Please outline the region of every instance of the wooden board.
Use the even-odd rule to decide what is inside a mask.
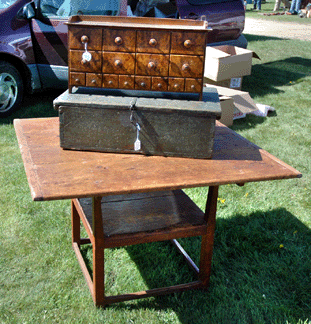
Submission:
[[[148,156],[132,154],[119,154],[63,150],[59,144],[59,118],[37,118],[35,119],[21,119],[13,120],[33,200],[46,200],[98,196],[167,190],[204,186],[214,186],[232,183],[240,183],[301,177],[301,173],[237,134],[223,125],[217,122],[215,134],[213,159],[208,160],[154,156]]]
[[[137,153],[149,155],[155,155],[198,158],[211,158],[212,154],[215,129],[215,121],[220,115],[220,108],[219,101],[198,101],[146,98],[118,97],[98,95],[71,94],[67,91],[54,100],[54,108],[59,110],[60,122],[60,146],[67,149],[122,153]],[[212,91],[211,95],[218,97],[217,92]],[[140,143],[139,147],[135,147],[136,139]]]
[[[96,87],[152,91],[173,91],[177,92],[202,93],[203,86],[204,60],[208,34],[207,23],[203,21],[172,19],[166,19],[139,17],[125,17],[91,16],[73,16],[68,20],[69,74],[69,91],[71,92],[73,87]],[[168,86],[164,86],[158,82],[157,77],[161,77]],[[131,77],[131,82],[123,83],[124,76]],[[190,79],[194,79],[190,86],[186,86]]]
[[[204,218],[204,213],[193,203],[189,197],[180,190],[173,191],[146,193],[127,195],[106,196],[102,198],[102,223],[105,236],[109,237],[113,235],[127,234],[156,231],[162,229],[174,227],[188,228],[190,232],[192,226],[199,225],[206,225]],[[92,212],[92,198],[80,198],[79,201],[91,227],[93,227]]]

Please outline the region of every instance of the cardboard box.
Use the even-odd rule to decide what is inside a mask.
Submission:
[[[235,109],[234,105],[233,98],[226,96],[221,96],[219,97],[221,109],[221,117],[220,122],[227,126],[231,126],[233,124],[233,120],[234,110]]]
[[[206,49],[205,64],[204,77],[205,77],[214,81],[220,81],[243,76],[251,74],[252,61],[252,57],[259,58],[257,54],[252,51],[243,48],[232,46],[226,45],[221,46],[213,47],[208,46]]]
[[[232,98],[234,106],[234,110],[232,116],[233,121],[235,119],[242,118],[246,116],[246,114],[254,112],[258,110],[258,108],[256,104],[251,97],[248,92],[245,92],[233,89],[211,85],[207,84],[206,86],[210,88],[216,88],[220,98],[220,101],[222,97],[227,97]],[[226,123],[230,123],[231,122],[227,119]],[[222,112],[222,116],[223,118],[224,111],[223,109]],[[222,102],[221,104],[221,109],[222,107]],[[231,111],[230,109],[230,115],[231,113],[232,109]]]
[[[238,90],[241,90],[242,88],[242,83],[243,77],[238,77],[220,81],[214,81],[210,79],[204,77],[204,83],[210,84],[218,86],[230,88]]]

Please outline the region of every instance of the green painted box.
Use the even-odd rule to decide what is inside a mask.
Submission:
[[[120,153],[137,153],[151,155],[197,158],[207,159],[212,157],[215,129],[215,121],[220,118],[221,110],[216,90],[210,89],[205,89],[202,101],[196,100],[138,97],[128,96],[110,96],[93,94],[71,93],[67,91],[54,100],[54,108],[58,110],[60,123],[60,146],[65,149],[98,151]]]

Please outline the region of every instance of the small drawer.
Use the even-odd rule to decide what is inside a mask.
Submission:
[[[137,54],[136,59],[136,74],[141,75],[162,76],[168,76],[169,59],[169,55],[147,54]]]
[[[185,79],[185,92],[187,92],[200,93],[202,90],[202,79]]]
[[[185,54],[204,55],[205,51],[207,35],[207,33],[185,32],[172,32],[171,41],[171,53],[174,54]]]
[[[204,69],[204,63],[203,56],[178,55],[171,55],[171,58],[169,72],[169,76],[176,77],[198,78],[202,78]]]
[[[101,52],[94,51],[90,51],[91,57],[90,61],[84,60],[82,56],[83,56],[84,51],[76,50],[70,50],[69,54],[70,58],[70,68],[72,71],[85,72],[101,72],[101,67],[102,61]]]
[[[137,33],[137,42],[136,51],[139,53],[155,53],[168,54],[170,50],[170,34],[169,32],[157,31],[150,31],[138,30]]]
[[[185,83],[185,79],[181,78],[169,78],[168,81],[168,91],[177,92],[184,92]]]
[[[119,80],[118,75],[113,75],[105,74],[103,75],[102,76],[102,87],[105,88],[118,88],[119,86]]]
[[[90,73],[86,73],[86,86],[89,87],[102,87],[102,75],[100,74]]]
[[[135,89],[138,90],[151,90],[151,77],[141,76],[135,76]]]
[[[73,86],[85,86],[86,82],[86,78],[85,73],[70,72],[70,84]]]
[[[168,89],[168,78],[158,77],[152,77],[152,81],[151,90],[154,91],[167,91]]]
[[[102,72],[104,73],[117,74],[125,74],[127,75],[134,74],[135,62],[135,54],[128,53],[114,52],[104,52],[103,55]]]
[[[107,28],[103,30],[103,50],[108,52],[110,51],[131,52],[135,52],[136,32],[135,30],[117,29],[111,29]]]
[[[134,76],[132,75],[119,75],[119,88],[122,89],[134,89],[135,85],[134,84]]]
[[[87,50],[101,50],[102,48],[102,30],[99,28],[86,28],[76,27],[72,27],[68,30],[69,48],[70,49],[85,49],[85,45],[87,46]]]

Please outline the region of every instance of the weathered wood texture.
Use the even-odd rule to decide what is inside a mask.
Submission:
[[[212,154],[215,129],[215,121],[221,112],[218,101],[198,101],[140,98],[104,96],[98,95],[71,94],[67,91],[54,101],[54,107],[59,110],[60,124],[60,146],[68,149],[123,153],[138,153],[150,155],[156,155],[199,158],[211,158]],[[135,150],[134,143],[139,137],[140,148]]]
[[[88,198],[72,199],[72,240],[74,250],[92,295],[95,305],[104,306],[112,303],[199,288],[207,289],[209,285],[214,238],[218,191],[218,186],[222,184],[301,177],[299,172],[217,122],[215,142],[215,154],[212,160],[169,158],[158,156],[149,157],[138,155],[102,153],[62,150],[59,145],[59,118],[41,119],[15,120],[14,124],[32,196],[34,200],[92,197],[90,205]],[[105,248],[187,237],[201,235],[202,239],[199,269],[175,240],[175,244],[191,267],[198,275],[198,280],[193,282],[116,296],[105,296],[104,273],[104,252]],[[207,201],[205,215],[182,191],[160,192],[164,190],[170,190],[197,186],[210,186]],[[93,276],[91,277],[81,254],[80,244],[92,243],[93,253]],[[83,224],[89,237],[85,239],[80,238],[80,219]]]
[[[160,295],[192,289],[203,288],[207,289],[209,284],[209,277],[211,268],[213,237],[214,237],[218,187],[210,187],[208,196],[206,214],[202,212],[182,190],[161,192],[141,193],[129,195],[122,195],[76,199],[72,199],[72,215],[73,247],[96,306],[103,306],[122,301]],[[114,247],[167,240],[171,239],[188,264],[200,279],[194,282],[122,295],[114,296],[106,296],[104,281],[104,249]],[[204,243],[201,248],[201,264],[199,269],[177,241],[176,238],[188,237],[202,235]],[[93,274],[91,278],[80,251],[80,244],[92,243],[93,253]],[[89,240],[81,239],[77,229],[81,225],[77,216],[80,216],[89,236]]]
[[[181,229],[185,232],[188,232],[186,236],[192,236],[191,232],[191,228],[197,227],[201,234],[206,228],[206,222],[204,219],[204,213],[192,202],[190,198],[181,191],[175,191],[159,192],[109,196],[102,197],[101,202],[102,221],[106,244],[109,244],[109,238],[114,235],[132,234],[142,232],[152,232],[172,227]],[[80,198],[79,203],[91,227],[93,227],[92,212],[92,198]],[[123,245],[120,241],[117,246]]]
[[[66,150],[62,149],[59,144],[59,118],[54,118],[16,119],[14,123],[33,200],[44,200],[98,196],[179,189],[193,187],[228,184],[301,177],[301,173],[250,142],[216,121],[216,128],[213,155],[212,159],[197,159],[156,156],[149,156],[134,154],[119,154]]]
[[[166,19],[135,17],[75,16],[69,19],[68,26],[69,50],[69,91],[71,92],[73,86],[80,87],[96,87],[139,90],[201,93],[203,85],[204,61],[208,32],[206,22],[189,20]],[[87,60],[83,55],[86,51],[91,55]]]

